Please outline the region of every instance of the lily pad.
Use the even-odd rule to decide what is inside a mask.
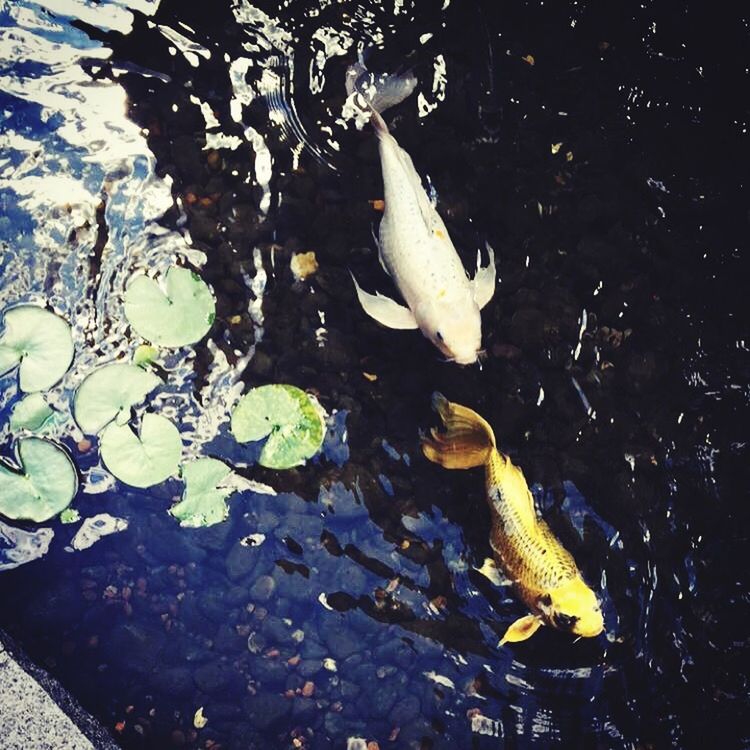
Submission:
[[[128,425],[119,425],[115,422],[109,424],[102,433],[100,443],[100,451],[102,459],[111,473],[126,484],[136,487],[149,487],[160,483],[176,472],[181,457],[182,443],[178,430],[167,418],[148,413],[142,417],[140,435],[136,435]]]
[[[145,367],[153,363],[158,356],[159,352],[155,347],[145,344],[141,344],[136,349],[132,357],[133,364],[141,367]]]
[[[59,518],[60,522],[64,524],[70,524],[77,523],[80,519],[80,515],[79,511],[73,508],[67,508],[60,513]]]
[[[224,521],[228,514],[226,499],[236,491],[248,490],[268,494],[275,494],[274,490],[269,486],[246,479],[236,474],[223,462],[213,458],[201,458],[183,465],[182,470],[185,487],[181,501],[172,506],[169,512],[180,521],[182,527],[200,527],[209,526]]]
[[[184,465],[182,471],[185,487],[181,500],[170,509],[170,513],[179,520],[181,526],[190,527],[208,526],[224,521],[228,514],[226,498],[235,491],[230,487],[221,485],[232,473],[230,467],[215,458],[202,458]]]
[[[78,480],[74,465],[66,451],[49,440],[33,437],[18,440],[16,452],[19,471],[0,461],[0,514],[15,520],[28,520],[40,523],[53,518],[70,504],[77,492]]]
[[[26,429],[33,432],[39,430],[54,413],[52,409],[47,403],[44,397],[41,393],[31,393],[14,405],[11,413],[10,424],[11,430],[18,431],[22,429]]]
[[[53,313],[33,305],[24,305],[7,310],[4,314],[4,329],[0,338],[0,376],[19,366],[19,384],[22,391],[29,392],[46,390],[59,381],[68,369],[73,359],[74,349],[69,325],[64,320]]]
[[[145,396],[162,382],[160,378],[136,365],[126,364],[111,364],[100,368],[88,375],[78,388],[74,402],[75,419],[83,431],[88,434],[96,434],[114,420],[119,425],[126,424],[130,417],[130,411],[133,406],[143,401]]]
[[[179,347],[197,342],[207,333],[215,318],[215,302],[209,288],[196,273],[184,268],[172,267],[166,274],[163,288],[154,280],[146,276],[138,276],[131,281],[126,289],[124,309],[129,323],[138,334],[152,343],[167,347]]]
[[[300,465],[319,451],[324,438],[325,424],[319,405],[305,392],[293,386],[273,384],[255,388],[243,396],[232,414],[231,429],[234,436],[241,443],[267,438],[260,455],[259,463],[267,468],[284,469]]]

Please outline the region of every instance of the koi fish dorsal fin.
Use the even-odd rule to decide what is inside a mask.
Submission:
[[[497,451],[490,458],[487,470],[487,481],[489,496],[492,502],[509,504],[504,511],[504,515],[515,520],[515,525],[519,530],[524,529],[528,532],[536,529],[538,522],[533,498],[522,470],[512,462],[508,456]]]
[[[366,313],[378,322],[387,327],[402,330],[411,330],[419,328],[417,322],[409,308],[399,304],[390,298],[378,293],[374,295],[366,292],[359,286],[353,274],[352,276],[359,302]]]

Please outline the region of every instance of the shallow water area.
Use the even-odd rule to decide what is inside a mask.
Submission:
[[[606,7],[411,1],[184,4],[169,0],[0,3],[2,153],[0,164],[0,311],[24,303],[46,306],[71,324],[76,357],[64,378],[43,395],[54,411],[39,433],[66,446],[80,474],[76,519],[35,525],[0,519],[0,624],[102,721],[123,748],[346,748],[358,737],[382,748],[747,746],[748,577],[743,555],[747,520],[748,348],[739,295],[748,226],[747,191],[737,167],[747,150],[748,107],[715,92],[748,87],[748,67],[733,54],[749,42],[744,19],[620,3]],[[419,332],[381,329],[358,306],[349,271],[369,290],[398,295],[378,263],[375,241],[383,186],[374,137],[345,118],[344,73],[360,52],[374,71],[412,68],[420,82],[413,96],[387,115],[390,128],[428,182],[466,268],[474,272],[477,250],[490,242],[498,259],[499,287],[482,315],[485,358],[470,369],[447,363]],[[230,497],[228,520],[206,528],[183,528],[167,511],[183,490],[178,476],[145,490],[118,482],[102,463],[97,438],[83,434],[71,415],[73,394],[94,366],[132,359],[143,343],[123,312],[126,285],[135,274],[159,275],[175,264],[192,268],[212,289],[217,309],[209,333],[195,345],[157,349],[153,370],[164,381],[133,417],[156,411],[179,426],[184,458],[218,457],[255,485]],[[605,635],[579,641],[545,627],[525,643],[497,647],[506,626],[527,612],[508,585],[496,585],[481,571],[491,553],[481,471],[445,472],[422,458],[418,434],[436,424],[429,397],[435,389],[483,414],[532,486],[538,508],[603,602]],[[259,446],[238,445],[230,430],[230,413],[245,390],[270,383],[291,383],[314,394],[328,416],[323,450],[305,465],[279,472],[259,466]],[[22,397],[13,371],[0,378],[0,456],[14,455],[10,414]],[[293,256],[313,251],[317,267],[303,280],[292,272]],[[102,514],[91,535],[73,542],[83,523]]]

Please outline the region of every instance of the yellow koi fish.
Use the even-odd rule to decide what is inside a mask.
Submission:
[[[487,497],[492,517],[490,542],[497,563],[513,582],[519,595],[533,613],[517,620],[508,628],[500,643],[523,641],[532,636],[542,624],[583,637],[595,637],[604,630],[603,616],[597,597],[584,581],[571,554],[565,550],[544,521],[537,517],[532,496],[522,472],[508,457],[497,450],[494,434],[489,424],[471,409],[448,401],[442,394],[434,393],[433,405],[445,425],[445,433],[433,428],[430,437],[423,438],[422,449],[428,459],[450,469],[467,469],[484,465]]]

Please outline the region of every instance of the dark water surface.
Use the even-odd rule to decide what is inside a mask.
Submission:
[[[748,410],[747,241],[748,19],[694,4],[425,2],[195,3],[122,0],[112,4],[0,3],[4,150],[0,181],[0,308],[19,301],[47,302],[74,326],[77,363],[52,397],[62,411],[86,371],[132,350],[139,343],[121,319],[121,293],[132,270],[192,263],[217,295],[217,319],[206,341],[158,360],[171,379],[159,401],[182,429],[186,454],[220,456],[280,494],[234,496],[229,521],[204,530],[181,529],[166,511],[182,485],[175,480],[143,492],[112,481],[70,420],[56,434],[71,450],[85,482],[74,505],[84,517],[104,512],[128,520],[129,528],[77,553],[65,549],[76,528],[51,522],[55,535],[45,558],[0,574],[0,623],[109,727],[124,748],[343,748],[355,736],[387,748],[584,747],[749,747]],[[369,290],[394,291],[378,263],[372,236],[382,185],[374,137],[341,121],[344,73],[360,46],[377,71],[412,66],[421,83],[413,97],[388,115],[394,134],[435,188],[439,208],[468,269],[486,240],[496,249],[501,282],[482,319],[487,359],[471,369],[445,363],[419,333],[383,330],[360,311],[348,270]],[[527,642],[498,649],[498,637],[525,609],[507,588],[493,586],[477,569],[491,553],[480,472],[445,472],[420,457],[418,433],[436,422],[428,401],[434,389],[475,408],[494,425],[502,446],[534,484],[539,507],[603,601],[607,635],[578,642],[545,628]],[[226,432],[228,413],[244,385],[291,383],[314,392],[334,419],[324,455],[300,468],[279,473],[256,466]],[[15,375],[0,379],[3,455],[13,442],[6,420],[16,394]],[[291,253],[314,250],[320,269],[304,283],[293,280]],[[196,730],[193,715],[201,706],[208,723]]]

